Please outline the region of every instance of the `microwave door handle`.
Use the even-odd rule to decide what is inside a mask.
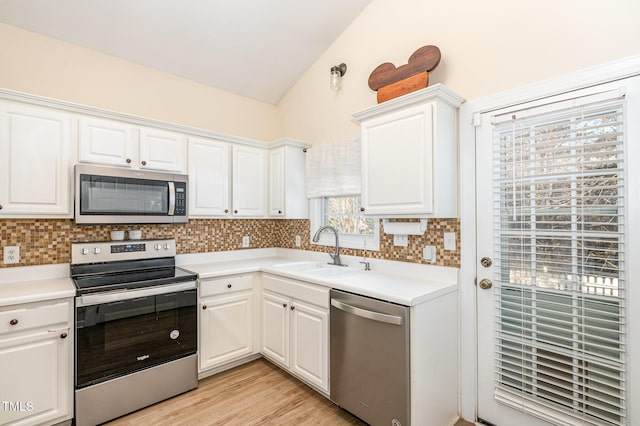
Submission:
[[[168,182],[169,194],[169,204],[168,213],[169,217],[174,215],[175,207],[175,185],[173,181],[169,181],[171,182]]]

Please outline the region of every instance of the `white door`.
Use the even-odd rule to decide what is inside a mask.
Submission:
[[[121,122],[90,117],[81,117],[79,120],[79,152],[78,159],[82,162],[96,163],[126,167],[131,167],[136,160],[133,155],[134,136],[133,135],[133,126],[129,124]]]
[[[329,315],[326,309],[315,308],[302,302],[297,301],[292,304],[291,316],[291,370],[328,393],[328,357],[329,353],[328,338]]]
[[[272,293],[262,292],[262,353],[272,360],[281,364],[286,367],[289,367],[289,310],[290,302],[288,299]]]
[[[229,173],[230,157],[230,144],[223,142],[200,138],[190,137],[188,141],[189,181],[190,192],[189,201],[189,217],[230,216],[230,177]]]
[[[640,113],[640,85],[637,78],[484,114],[476,135],[477,153],[477,190],[478,418],[495,425],[634,425],[629,416],[632,404],[627,399],[627,385],[634,378],[627,372],[630,359],[627,349],[634,341],[626,329],[632,315],[624,308],[631,304],[627,287],[637,267],[628,262],[629,249],[640,237],[637,219],[630,215],[632,208],[638,209],[638,177],[629,171],[638,163],[638,126],[631,123]]]
[[[266,216],[266,207],[267,157],[265,149],[240,146],[233,146],[233,177],[232,181],[233,203],[233,215],[239,217],[262,217]]]
[[[187,149],[185,137],[177,133],[151,128],[141,128],[139,146],[140,162],[139,167],[142,169],[149,169],[174,172],[179,173],[186,173],[186,155]]]
[[[214,297],[203,300],[201,312],[201,330],[200,367],[201,371],[238,359],[253,352],[253,315],[252,292]]]
[[[71,139],[71,115],[64,112],[12,102],[0,102],[0,215],[8,217],[23,215],[29,217],[72,217],[72,206]]]

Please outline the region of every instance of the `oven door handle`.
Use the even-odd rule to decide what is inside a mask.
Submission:
[[[192,281],[188,282],[140,289],[130,290],[119,290],[111,292],[88,295],[76,297],[76,307],[80,307],[121,301],[144,297],[152,296],[196,289],[196,281]]]

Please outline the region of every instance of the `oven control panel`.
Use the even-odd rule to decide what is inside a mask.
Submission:
[[[72,243],[71,248],[71,264],[80,264],[126,260],[134,260],[167,257],[174,257],[176,253],[175,239],[162,239],[160,240],[137,240],[136,242],[116,241],[76,243]]]

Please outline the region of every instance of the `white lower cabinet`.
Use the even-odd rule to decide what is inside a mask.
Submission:
[[[0,425],[51,425],[71,419],[73,415],[73,330],[71,323],[73,316],[73,300],[60,300],[11,306],[0,308],[0,388]]]
[[[328,330],[329,322],[329,289],[304,282],[264,274],[261,302],[262,314],[262,355],[286,369],[293,374],[327,395],[329,391],[329,374],[328,370],[329,342]]]
[[[254,337],[253,275],[250,274],[205,280],[201,280],[200,285],[200,320],[199,373],[240,359],[255,352]]]

